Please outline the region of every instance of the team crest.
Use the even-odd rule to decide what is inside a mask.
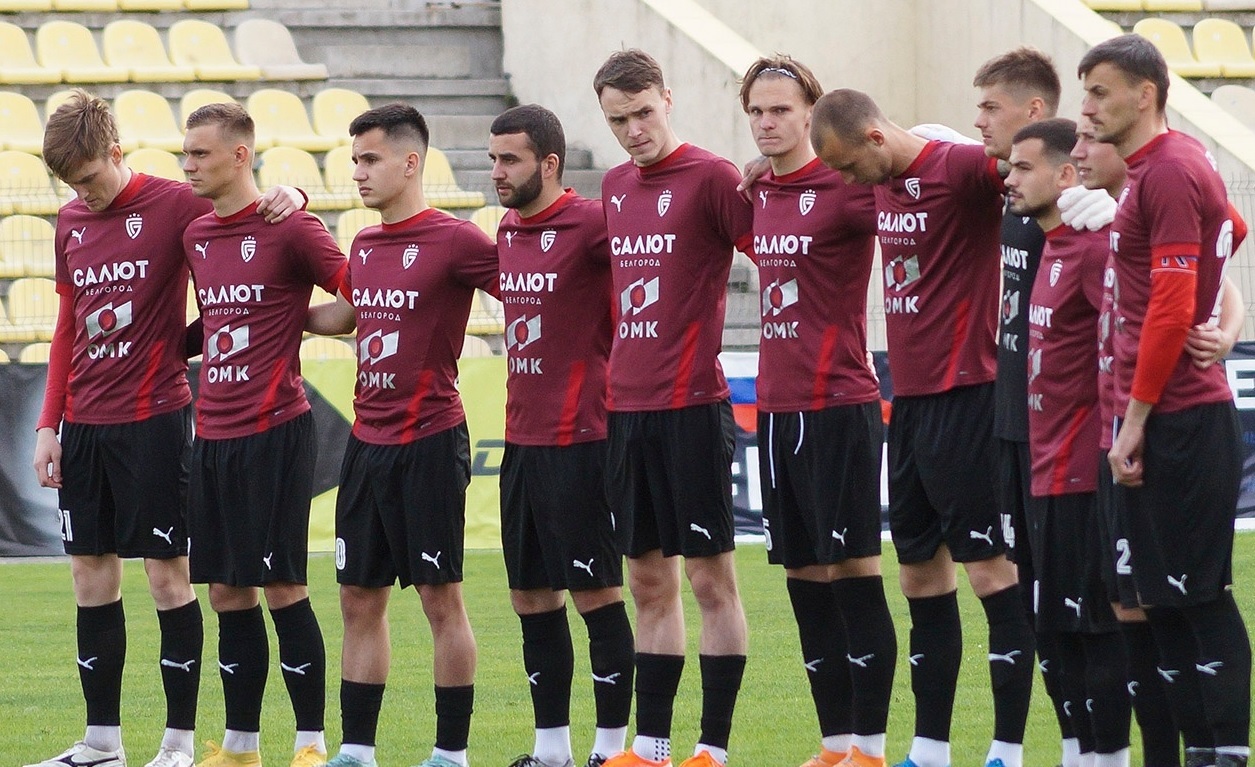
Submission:
[[[1057,259],[1052,263],[1049,278],[1050,287],[1055,287],[1057,284],[1062,272],[1063,264],[1061,260]]]
[[[540,238],[540,245],[543,252],[549,252],[556,240],[556,231],[551,229],[542,232]]]
[[[256,239],[252,236],[246,236],[242,241],[240,247],[240,254],[245,263],[250,262],[254,256],[256,251]]]
[[[660,195],[657,201],[657,210],[660,217],[664,216],[669,209],[673,195],[670,190],[665,190]]]
[[[801,215],[805,216],[813,209],[816,199],[816,192],[808,189],[801,194],[799,198],[799,211]]]
[[[132,240],[136,239],[141,232],[143,224],[142,217],[138,214],[133,214],[125,220],[125,225],[126,233]]]
[[[419,247],[415,244],[410,244],[403,252],[402,264],[404,269],[409,269],[416,260],[419,254]]]
[[[921,197],[921,180],[917,177],[916,177],[906,179],[904,183],[907,191],[915,200],[919,200]]]

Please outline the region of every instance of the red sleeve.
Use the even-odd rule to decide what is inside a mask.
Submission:
[[[1233,226],[1233,240],[1231,253],[1235,253],[1247,236],[1249,232],[1248,226],[1244,219],[1230,200],[1228,204],[1229,207],[1228,214]]]
[[[710,205],[709,213],[713,218],[715,230],[720,232],[734,248],[752,257],[753,249],[753,205],[736,189],[741,179],[741,174],[730,161],[723,160],[714,164],[714,170],[709,181],[709,188],[706,197]]]
[[[340,294],[348,301],[352,304],[352,289],[351,270],[346,263],[346,267],[338,289]]]
[[[61,294],[55,328],[51,344],[43,406],[37,422],[37,430],[48,427],[56,429],[60,425],[64,412],[74,337],[74,312],[72,295]]]
[[[1152,404],[1156,404],[1181,355],[1195,310],[1198,250],[1197,244],[1177,244],[1152,247],[1151,294],[1140,338],[1131,396],[1135,399]]]
[[[455,277],[462,283],[481,290],[500,300],[500,274],[496,243],[474,224],[469,222],[462,222],[458,226],[454,236],[455,268]]]

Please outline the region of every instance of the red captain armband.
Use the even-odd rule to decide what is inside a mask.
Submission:
[[[1172,244],[1151,249],[1151,293],[1140,338],[1131,394],[1134,399],[1156,405],[1182,354],[1195,309],[1197,277],[1198,244]]]

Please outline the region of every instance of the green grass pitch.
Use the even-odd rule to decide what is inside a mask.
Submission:
[[[50,756],[82,736],[83,708],[74,661],[74,608],[66,562],[0,564],[0,767],[13,767]],[[767,565],[761,545],[743,545],[737,552],[740,585],[750,627],[749,665],[738,703],[730,750],[732,765],[798,765],[818,749],[818,732],[781,570]],[[519,624],[510,609],[500,552],[474,551],[466,556],[466,597],[480,652],[470,754],[471,765],[502,767],[533,744],[529,688],[521,665]],[[414,592],[394,594],[391,612],[393,663],[379,729],[378,761],[382,767],[406,767],[427,757],[434,736],[430,637]],[[165,714],[157,663],[157,623],[140,563],[126,566],[124,586],[129,642],[123,701],[124,740],[133,767],[142,766],[155,753]],[[992,728],[983,612],[964,582],[960,589],[965,635],[965,650],[952,732],[954,766],[982,765]],[[340,738],[338,690],[341,628],[332,558],[318,554],[310,563],[312,598],[326,637],[328,653],[328,739],[333,754]],[[909,623],[891,555],[885,558],[886,584],[898,631],[899,657],[888,736],[890,764],[905,756],[912,730],[913,707],[906,656]],[[262,730],[262,759],[272,767],[285,767],[291,754],[292,716],[273,648]],[[689,659],[675,711],[674,746],[678,757],[686,756],[697,737],[700,695],[697,662],[697,611],[689,593],[685,596],[689,630]],[[215,666],[217,627],[201,588],[201,601],[206,613],[206,651],[201,690],[198,742],[221,738],[223,719],[221,689]],[[572,704],[572,738],[578,762],[591,744],[593,709],[583,623],[570,611],[576,650],[576,680]],[[1058,763],[1058,732],[1038,677],[1026,741],[1026,766],[1039,767]],[[1234,554],[1238,600],[1249,621],[1255,610],[1248,584],[1255,575],[1255,535],[1238,535]],[[1140,763],[1140,746],[1135,735],[1133,763]]]

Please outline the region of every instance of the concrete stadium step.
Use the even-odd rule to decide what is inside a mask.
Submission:
[[[583,196],[593,198],[600,198],[601,180],[606,171],[598,169],[568,169],[563,172],[563,184],[574,189]],[[495,200],[494,186],[491,180],[489,170],[471,170],[463,169],[456,171],[456,176],[464,189],[480,191],[484,192],[490,203]]]

